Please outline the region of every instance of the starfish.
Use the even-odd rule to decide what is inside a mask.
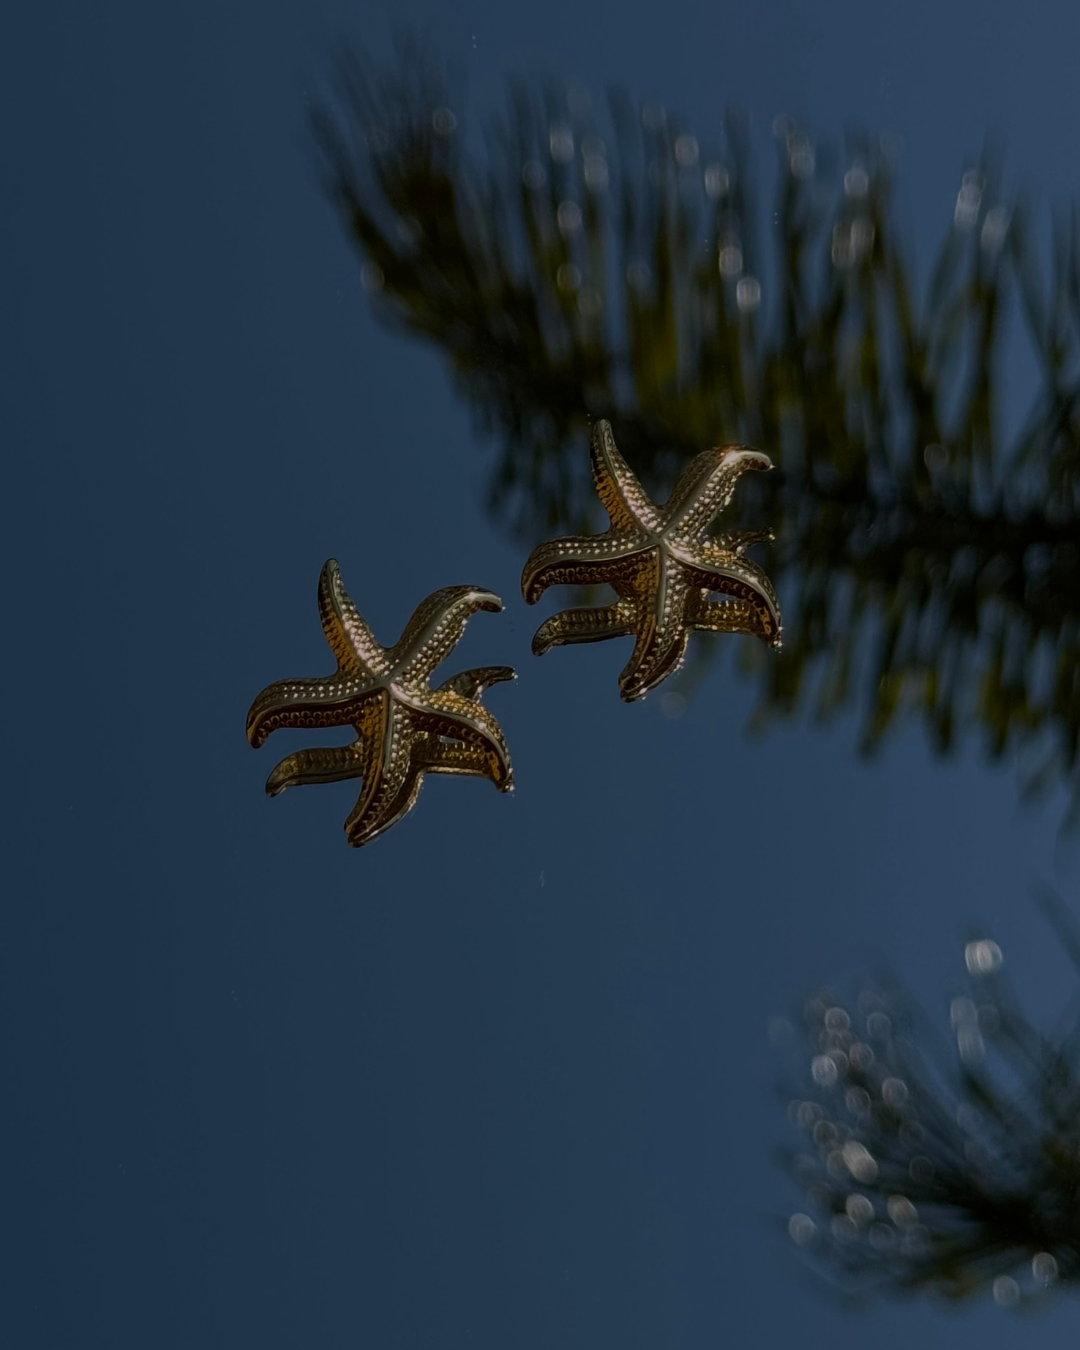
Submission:
[[[654,505],[618,451],[609,422],[598,419],[591,434],[590,459],[596,490],[610,517],[610,529],[598,536],[561,538],[538,546],[527,561],[521,579],[525,602],[535,603],[549,585],[609,583],[621,598],[613,605],[562,611],[543,623],[533,638],[533,654],[544,655],[552,646],[636,635],[636,645],[620,677],[621,697],[628,702],[640,699],[683,664],[691,630],[756,634],[776,650],[781,646],[781,620],[775,592],[765,572],[743,554],[750,545],[773,539],[772,531],[747,531],[709,537],[708,527],[729,502],[739,477],[746,469],[771,469],[770,458],[756,449],[731,445],[708,450],[695,457],[681,475],[666,505]],[[709,600],[710,593],[719,593],[723,600]]]
[[[396,646],[381,647],[344,588],[338,563],[330,559],[322,569],[317,594],[323,629],[338,665],[330,677],[286,680],[270,685],[256,697],[247,717],[247,739],[257,749],[276,729],[352,726],[358,734],[349,745],[297,751],[280,762],[267,779],[266,792],[273,797],[291,786],[363,778],[363,787],[357,805],[344,824],[348,842],[359,848],[401,820],[416,803],[426,772],[486,777],[503,792],[513,790],[511,762],[503,733],[494,716],[478,701],[485,687],[517,677],[513,669],[501,666],[470,669],[431,689],[430,675],[459,643],[469,617],[479,610],[501,612],[503,602],[489,590],[464,585],[444,588],[428,596],[416,609]]]

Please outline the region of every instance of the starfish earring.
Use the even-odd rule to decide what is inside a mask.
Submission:
[[[550,585],[608,583],[621,597],[614,605],[563,611],[544,622],[533,639],[533,654],[544,655],[552,646],[634,635],[637,643],[620,677],[621,697],[627,701],[639,700],[682,665],[691,630],[755,634],[775,649],[781,646],[781,619],[776,595],[766,573],[743,554],[748,546],[773,539],[772,531],[739,532],[712,537],[705,534],[713,520],[729,503],[739,476],[748,469],[771,469],[767,455],[739,445],[705,451],[694,458],[681,475],[668,502],[660,507],[651,501],[617,449],[609,422],[600,419],[593,428],[589,453],[596,490],[610,517],[610,529],[599,536],[562,538],[539,546],[528,559],[521,580],[525,602],[533,604]],[[718,593],[724,600],[709,600],[710,593]]]
[[[431,689],[429,676],[459,643],[469,618],[479,610],[499,613],[504,605],[493,592],[469,586],[448,587],[430,594],[416,609],[397,645],[386,649],[380,646],[345,590],[336,560],[326,562],[319,579],[318,600],[324,634],[337,660],[337,671],[330,677],[281,681],[267,687],[256,697],[247,718],[247,740],[256,749],[277,729],[353,726],[358,738],[349,745],[297,751],[279,763],[267,779],[266,792],[273,797],[290,786],[363,778],[363,787],[356,806],[344,825],[349,843],[359,848],[401,820],[415,806],[426,772],[487,777],[504,793],[513,789],[509,751],[501,727],[479,697],[489,685],[517,678],[513,668],[499,666],[468,670]]]

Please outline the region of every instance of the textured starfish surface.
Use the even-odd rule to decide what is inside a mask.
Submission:
[[[609,422],[598,420],[592,429],[590,456],[595,486],[610,518],[610,529],[598,536],[560,538],[534,549],[523,570],[522,591],[527,603],[535,603],[550,585],[609,583],[620,597],[613,605],[562,611],[543,623],[533,639],[533,652],[541,656],[553,646],[635,635],[636,645],[620,677],[620,693],[625,701],[640,699],[683,664],[691,630],[755,634],[777,650],[781,644],[781,620],[776,595],[766,573],[743,554],[748,546],[773,539],[771,530],[711,536],[706,531],[730,500],[739,477],[748,469],[771,469],[767,455],[739,445],[711,449],[695,457],[680,476],[668,502],[660,507],[651,501],[617,449]]]
[[[500,725],[479,699],[486,686],[517,677],[509,666],[470,669],[431,689],[430,675],[458,644],[470,616],[479,610],[500,612],[504,605],[491,591],[469,586],[448,587],[432,593],[417,608],[396,645],[385,649],[378,643],[344,588],[338,564],[330,559],[319,576],[318,601],[323,630],[337,660],[336,673],[324,678],[304,678],[275,682],[257,695],[247,718],[247,740],[258,749],[276,729],[353,726],[358,738],[348,745],[297,751],[280,762],[267,779],[266,792],[273,797],[290,786],[363,778],[359,802],[344,825],[349,844],[360,847],[386,831],[409,812],[417,800],[425,772],[487,777],[502,791],[513,790],[510,755]]]

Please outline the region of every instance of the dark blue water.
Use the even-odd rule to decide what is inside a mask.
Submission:
[[[758,741],[745,734],[757,693],[728,660],[711,668],[682,716],[617,701],[613,644],[530,656],[535,616],[517,597],[524,551],[483,509],[492,442],[476,429],[436,354],[389,334],[372,319],[357,263],[319,189],[304,118],[333,38],[349,30],[385,56],[391,27],[382,7],[235,3],[222,6],[54,5],[9,17],[5,47],[5,413],[10,693],[4,927],[5,1344],[15,1347],[564,1347],[833,1346],[1072,1345],[1074,1312],[1066,1297],[1025,1323],[984,1296],[955,1312],[913,1301],[849,1316],[808,1280],[785,1226],[800,1197],[772,1155],[789,1134],[768,1025],[816,986],[883,959],[905,975],[941,1022],[969,920],[989,928],[1036,1019],[1051,1019],[1075,988],[1065,957],[1027,899],[1033,879],[1076,885],[1058,830],[1067,794],[1021,809],[1011,762],[988,768],[972,739],[946,762],[906,723],[874,762],[858,758],[855,709],[827,728],[780,726]],[[988,128],[1006,133],[1008,172],[1050,201],[1076,195],[1073,9],[994,6],[704,6],[695,1],[647,9],[600,4],[409,6],[459,70],[473,108],[496,108],[507,74],[540,71],[662,99],[702,128],[740,102],[764,134],[780,111],[839,141],[849,119],[904,137],[899,213],[923,270]],[[510,662],[520,679],[486,696],[509,736],[518,788],[510,799],[480,781],[432,780],[412,817],[366,850],[350,851],[340,833],[354,785],[262,795],[276,746],[253,754],[242,735],[249,700],[269,680],[330,669],[314,601],[319,568],[332,555],[380,640],[390,644],[424,594],[459,581],[491,587],[508,603],[504,615],[477,615],[448,669]],[[1036,369],[1021,353],[1003,377],[1029,389]]]

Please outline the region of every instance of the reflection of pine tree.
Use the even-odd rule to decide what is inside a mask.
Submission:
[[[726,440],[759,444],[779,464],[748,509],[777,527],[786,643],[779,661],[760,662],[764,713],[791,711],[811,698],[823,717],[849,702],[864,679],[869,706],[864,743],[873,748],[904,709],[919,711],[943,752],[965,721],[979,720],[995,755],[1020,746],[1034,753],[1027,782],[1036,789],[1077,768],[1080,731],[1080,249],[1075,221],[1057,231],[1048,301],[1034,274],[1024,209],[1000,200],[992,164],[965,174],[924,306],[915,302],[891,213],[892,161],[888,142],[856,141],[838,191],[830,194],[810,140],[791,122],[781,122],[775,265],[765,266],[743,122],[728,115],[723,158],[705,160],[696,139],[657,108],[612,99],[613,148],[573,98],[515,90],[483,166],[466,153],[437,70],[414,46],[405,46],[398,75],[371,82],[357,62],[343,61],[339,109],[316,115],[333,200],[365,260],[365,278],[385,319],[445,350],[460,391],[502,443],[490,486],[490,508],[525,540],[582,527],[592,507],[583,440],[589,418],[604,415],[649,488],[663,495],[689,454]],[[1008,447],[1001,441],[999,376],[1010,306],[1017,303],[1044,383],[1022,433]]]
[[[950,1017],[956,1055],[931,1054],[935,1035],[896,989],[865,988],[849,1007],[828,991],[814,996],[803,1010],[811,1054],[805,1098],[790,1102],[790,1119],[804,1131],[812,1151],[788,1154],[791,1171],[807,1195],[807,1211],[792,1215],[788,1232],[850,1295],[930,1290],[960,1298],[989,1286],[999,1304],[1012,1305],[1050,1286],[1080,1283],[1080,1044],[1075,1015],[1067,1032],[1045,1038],[1025,1019],[1000,972],[1002,953],[994,942],[980,938],[965,947],[969,989],[951,1000]],[[1080,969],[1080,941],[1060,905],[1056,911]]]

